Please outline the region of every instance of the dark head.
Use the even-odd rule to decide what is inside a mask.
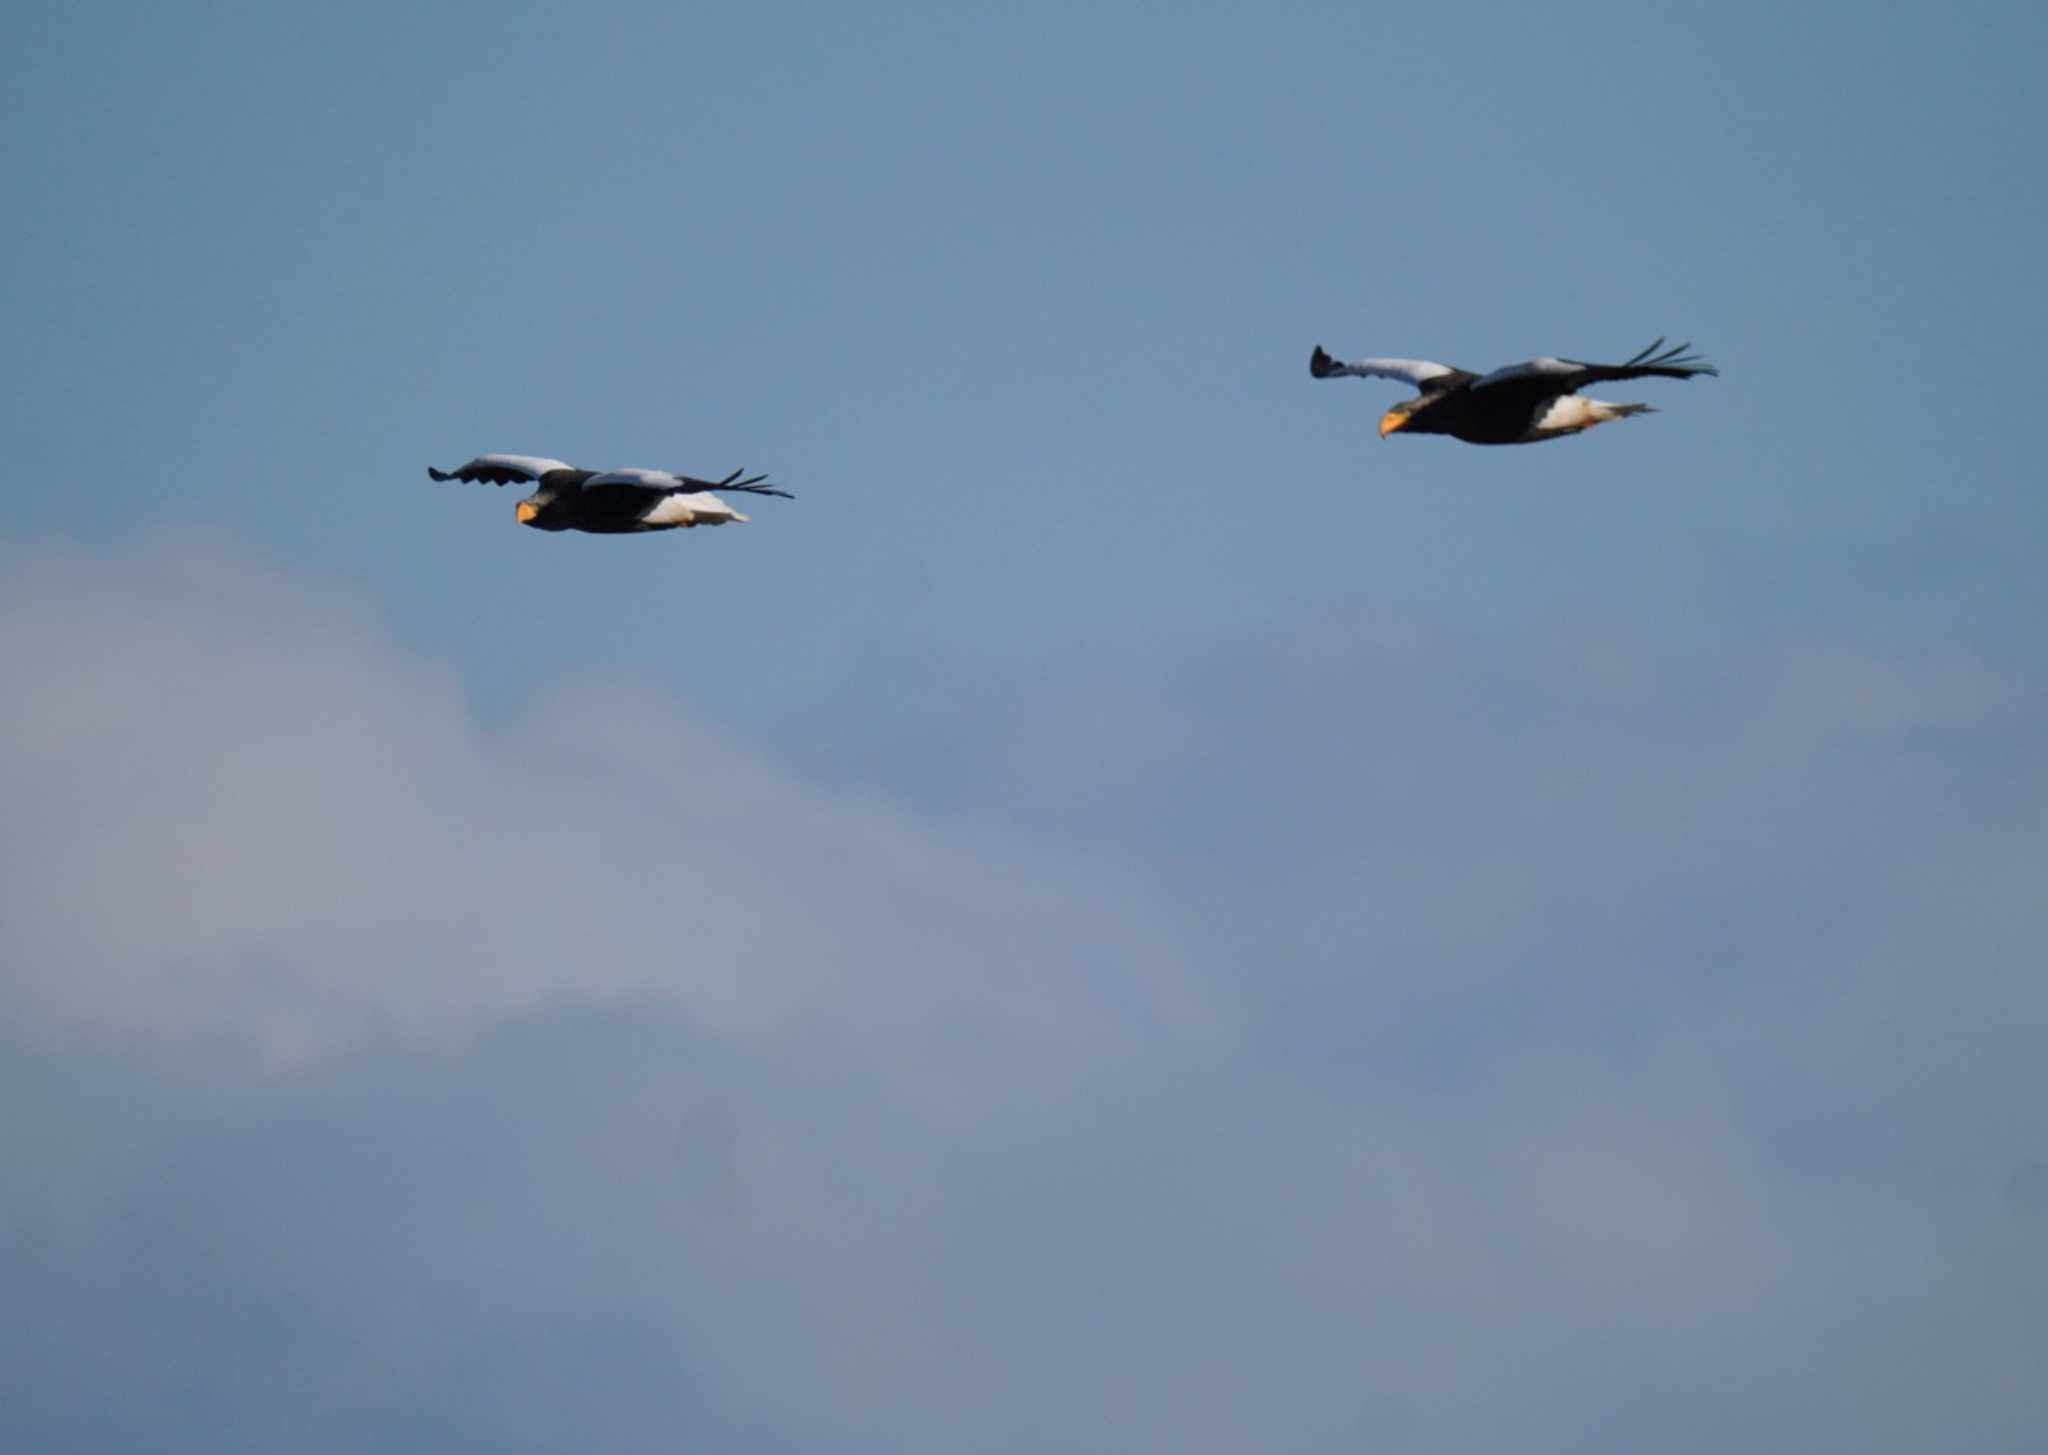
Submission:
[[[542,475],[533,492],[517,504],[515,514],[519,523],[545,532],[570,529],[573,500],[581,485],[595,473],[587,470],[566,469],[550,471]]]
[[[1406,430],[1411,434],[1452,434],[1458,427],[1458,403],[1465,394],[1459,386],[1425,393],[1418,393],[1413,400],[1403,400],[1380,417],[1380,440],[1398,430]]]
[[[1379,422],[1378,431],[1382,439],[1394,432],[1403,430],[1415,433],[1444,433],[1438,421],[1441,416],[1432,408],[1444,395],[1439,393],[1422,395],[1398,402],[1384,413]]]

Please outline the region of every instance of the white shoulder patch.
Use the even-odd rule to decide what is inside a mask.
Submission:
[[[502,453],[491,453],[478,456],[465,470],[478,466],[489,466],[521,471],[536,481],[548,471],[573,468],[564,462],[550,458]]]
[[[1420,386],[1431,380],[1457,372],[1452,367],[1432,361],[1391,358],[1366,358],[1348,363],[1340,363],[1334,372],[1363,376],[1392,378]]]
[[[1477,380],[1471,387],[1477,390],[1496,383],[1535,376],[1569,375],[1578,372],[1583,366],[1553,357],[1541,357],[1498,369]]]

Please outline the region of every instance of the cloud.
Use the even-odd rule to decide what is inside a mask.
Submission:
[[[666,703],[609,682],[565,688],[535,721],[492,735],[469,722],[448,675],[405,656],[350,602],[328,589],[301,587],[223,548],[198,546],[114,564],[52,561],[17,575],[0,596],[0,653],[19,688],[8,720],[0,790],[12,806],[1,897],[18,957],[0,1005],[29,1024],[162,1039],[226,1038],[281,1060],[318,1054],[370,1031],[446,1035],[557,999],[660,998],[717,1030],[741,1035],[793,1018],[942,1029],[949,1016],[998,1018],[1004,1036],[1087,1037],[1115,1017],[1165,1015],[1175,998],[1173,951],[1123,894],[1032,855],[914,819],[877,801],[812,792]]]
[[[1731,1443],[2022,1450],[2042,1421],[2048,1278],[2028,1170],[2046,1154],[2039,685],[1976,663],[1873,659],[1830,648],[1702,654],[1583,639],[1499,651],[1392,622],[1338,621],[1275,644],[956,697],[947,761],[904,761],[900,794],[824,788],[632,685],[567,677],[526,720],[479,727],[445,668],[402,651],[358,600],[219,546],[181,542],[127,559],[47,558],[0,583],[0,665],[16,689],[0,728],[0,1101],[10,1324],[0,1343],[7,1442],[224,1449],[409,1443],[794,1450],[1725,1448]]]

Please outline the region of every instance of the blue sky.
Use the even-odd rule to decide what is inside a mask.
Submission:
[[[1576,6],[504,7],[72,7],[9,20],[0,371],[15,506],[0,538],[0,665],[8,675],[0,990],[9,1167],[0,1427],[18,1440],[269,1449],[316,1417],[335,1446],[800,1449],[1604,1448],[2029,1449],[2048,1311],[2044,702],[2037,341],[2047,323],[2037,8]],[[1490,367],[1539,353],[1622,358],[1659,334],[1692,339],[1724,376],[1631,386],[1659,415],[1534,450],[1374,436],[1393,383],[1308,379],[1309,345]],[[614,540],[520,530],[509,491],[429,483],[423,469],[495,449],[711,474],[765,468],[798,493],[737,529]]]

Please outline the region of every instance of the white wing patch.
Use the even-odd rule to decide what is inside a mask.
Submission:
[[[479,456],[455,473],[459,474],[481,466],[520,471],[536,482],[546,472],[572,468],[564,462],[550,458],[501,453],[492,453]]]
[[[667,496],[642,518],[648,525],[718,525],[729,521],[746,522],[749,518],[732,507],[720,497],[704,492],[671,494]],[[650,475],[663,473],[650,471],[614,472],[614,474]]]
[[[1579,372],[1584,366],[1553,357],[1542,357],[1498,369],[1475,381],[1471,387],[1476,390],[1498,383],[1527,377],[1569,375]]]
[[[1366,358],[1350,362],[1340,362],[1330,371],[1334,374],[1361,377],[1379,377],[1400,380],[1420,387],[1431,380],[1458,372],[1451,367],[1434,361],[1387,358]]]

